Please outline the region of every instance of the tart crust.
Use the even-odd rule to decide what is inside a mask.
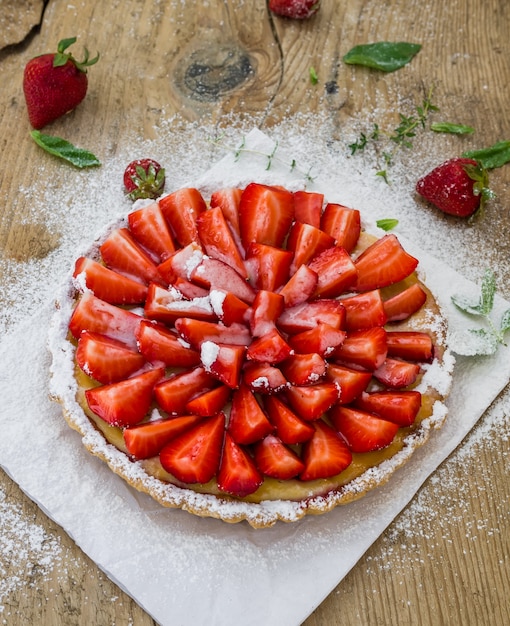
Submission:
[[[399,429],[393,442],[384,449],[366,453],[354,453],[351,465],[341,473],[329,478],[303,482],[297,479],[282,481],[267,477],[255,493],[243,498],[235,498],[219,491],[214,479],[206,484],[185,485],[163,469],[158,457],[133,461],[128,455],[120,428],[112,427],[89,410],[85,398],[85,390],[98,384],[76,365],[74,357],[76,342],[68,332],[69,321],[80,294],[72,274],[68,277],[56,302],[56,308],[49,335],[49,348],[52,354],[50,396],[61,404],[64,416],[69,426],[81,434],[85,449],[108,464],[109,468],[134,488],[149,495],[165,507],[182,509],[199,516],[217,518],[230,523],[246,521],[254,528],[270,527],[278,521],[293,522],[309,514],[321,514],[360,498],[370,491],[385,484],[397,469],[405,464],[417,448],[425,444],[433,430],[441,427],[446,417],[445,401],[449,388],[453,360],[445,344],[446,321],[434,296],[417,274],[414,273],[403,281],[386,289],[387,295],[417,281],[427,294],[426,302],[420,310],[405,321],[386,326],[391,330],[418,330],[428,332],[432,337],[435,349],[433,362],[425,365],[414,387],[422,392],[422,405],[413,426]],[[107,228],[104,234],[83,255],[92,258],[99,258],[98,250],[101,243],[114,228],[125,226],[127,221],[123,220]],[[359,254],[375,240],[374,236],[363,231],[353,256]],[[433,382],[439,378],[440,384]]]

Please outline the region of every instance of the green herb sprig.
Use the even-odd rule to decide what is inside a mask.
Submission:
[[[256,155],[262,157],[266,160],[266,171],[270,170],[274,162],[278,162],[283,165],[288,167],[290,172],[298,172],[309,182],[313,182],[315,177],[311,175],[312,167],[305,171],[299,168],[295,159],[293,159],[289,162],[279,157],[277,153],[279,146],[278,141],[275,141],[272,151],[268,153],[246,147],[246,141],[245,137],[242,138],[241,143],[237,146],[230,146],[223,143],[223,135],[210,140],[213,144],[231,152],[232,152],[236,161],[245,153]]]
[[[494,300],[497,289],[495,275],[491,269],[487,269],[484,274],[481,284],[480,295],[478,300],[474,301],[461,295],[454,295],[451,299],[454,305],[460,310],[467,314],[474,316],[483,318],[486,322],[487,328],[468,329],[477,339],[478,351],[478,355],[490,355],[495,353],[499,345],[506,345],[505,340],[505,335],[510,329],[510,309],[506,310],[503,314],[498,326],[493,320],[491,316],[494,304]]]
[[[421,105],[416,105],[412,114],[408,115],[399,112],[399,121],[398,125],[388,132],[381,130],[378,124],[374,124],[372,130],[368,133],[361,133],[354,143],[349,144],[352,157],[356,152],[364,150],[369,144],[375,144],[384,138],[390,144],[386,149],[382,151],[382,157],[385,167],[377,171],[376,175],[383,178],[389,184],[388,169],[392,164],[397,153],[401,148],[411,149],[417,133],[420,129],[425,129],[431,113],[440,110],[432,101],[432,96],[433,88],[430,88],[423,99]]]

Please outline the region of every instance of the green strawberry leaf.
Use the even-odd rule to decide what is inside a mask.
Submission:
[[[389,231],[396,227],[398,225],[398,221],[397,219],[389,218],[385,218],[376,221],[376,225],[380,228],[385,231]]]
[[[59,137],[43,134],[39,130],[35,130],[30,133],[36,143],[47,152],[62,159],[79,168],[84,168],[102,165],[96,156],[87,150],[76,147],[66,140]]]
[[[467,151],[462,154],[462,157],[473,159],[477,161],[486,169],[494,169],[510,162],[510,141],[499,141],[490,147],[483,149]]]
[[[470,126],[460,124],[445,122],[435,122],[430,125],[430,129],[435,132],[442,133],[456,134],[460,135],[473,133],[475,129]]]
[[[378,43],[363,44],[355,46],[343,57],[343,61],[348,64],[360,65],[386,72],[392,72],[401,68],[408,64],[412,59],[421,49],[421,45],[405,42],[376,42]]]

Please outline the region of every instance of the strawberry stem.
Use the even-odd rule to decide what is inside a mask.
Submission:
[[[65,65],[70,60],[81,72],[86,72],[86,68],[91,66],[98,62],[100,56],[99,53],[92,59],[89,58],[89,52],[87,48],[84,48],[84,58],[82,61],[78,61],[73,57],[72,53],[66,53],[67,48],[76,42],[77,38],[74,37],[62,39],[58,44],[56,53],[53,60],[53,67],[60,67]]]

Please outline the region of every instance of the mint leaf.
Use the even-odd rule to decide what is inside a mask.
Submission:
[[[510,330],[510,309],[509,309],[504,312],[504,313],[501,320],[500,326],[500,330],[502,334],[503,334]]]
[[[467,151],[462,154],[462,157],[476,160],[486,169],[494,169],[510,162],[510,141],[501,141],[496,143],[492,146],[484,149]]]
[[[389,218],[385,218],[376,221],[376,225],[380,228],[385,231],[389,231],[396,227],[398,225],[398,221],[397,219]]]
[[[499,331],[490,315],[493,309],[496,290],[495,274],[492,270],[487,269],[482,280],[480,296],[477,303],[471,300],[462,296],[452,296],[451,300],[459,309],[466,313],[483,317],[488,325],[487,329],[469,329],[470,336],[475,339],[474,343],[469,354],[489,355],[495,353],[499,344],[506,345],[504,341],[504,335],[510,328],[510,309],[504,312],[500,324]]]
[[[494,303],[494,298],[496,290],[496,284],[494,272],[489,269],[487,269],[482,280],[481,289],[481,294],[479,306],[480,308],[481,314],[487,316],[492,310]]]
[[[478,355],[493,355],[497,350],[499,342],[498,337],[492,332],[485,329],[469,329],[470,334],[475,338],[475,353]]]
[[[430,127],[432,131],[440,133],[459,134],[457,135],[469,134],[473,133],[475,129],[470,126],[460,124],[445,122],[438,122],[430,124]]]
[[[47,152],[64,160],[79,168],[84,168],[102,165],[95,155],[88,151],[75,146],[66,140],[59,137],[43,134],[36,130],[29,133],[36,143]]]
[[[473,315],[481,315],[480,303],[479,300],[475,302],[474,301],[459,295],[452,295],[451,299],[453,303],[457,308],[466,313]]]
[[[392,72],[401,68],[410,62],[415,55],[420,51],[422,45],[405,42],[375,42],[377,43],[363,44],[354,47],[343,57],[343,61],[348,64],[360,65],[386,72]]]

